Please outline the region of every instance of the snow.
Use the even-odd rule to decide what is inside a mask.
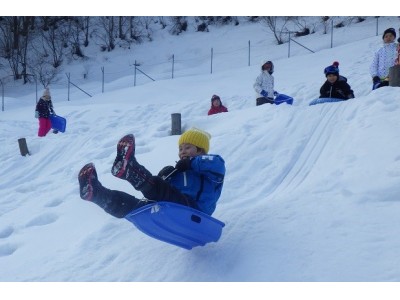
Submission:
[[[381,18],[379,34],[375,36],[375,19],[336,30],[334,49],[330,47],[330,36],[317,33],[297,40],[318,51],[311,53],[292,44],[292,56],[287,58],[287,44],[276,47],[272,37],[259,24],[214,28],[208,33],[186,33],[171,41],[165,37],[133,48],[131,56],[122,50],[111,53],[108,68],[128,66],[127,57],[148,61],[158,57],[160,62],[175,51],[191,59],[181,61],[175,79],[165,77],[152,82],[142,77],[134,88],[132,75],[107,83],[103,94],[100,80],[88,80],[78,85],[94,97],[89,97],[76,88],[71,89],[69,102],[64,84],[50,86],[55,111],[68,120],[66,132],[37,138],[38,121],[34,118],[36,95],[33,86],[5,92],[5,110],[0,113],[0,280],[5,288],[16,295],[47,297],[55,296],[41,285],[15,287],[11,282],[53,282],[52,291],[70,297],[77,287],[60,282],[118,282],[111,291],[101,284],[85,286],[80,296],[125,297],[137,291],[158,295],[188,296],[176,282],[190,282],[183,290],[197,289],[189,298],[236,295],[250,299],[276,291],[279,297],[305,295],[309,297],[320,291],[326,300],[341,292],[348,296],[389,299],[398,285],[378,285],[370,283],[395,283],[400,281],[400,153],[400,96],[398,87],[385,87],[372,92],[369,68],[373,52],[382,45],[381,33],[386,28],[398,25],[398,18]],[[177,160],[177,135],[170,136],[172,113],[182,113],[182,130],[195,126],[212,134],[210,153],[220,154],[225,160],[227,171],[223,191],[213,217],[227,223],[219,241],[188,251],[146,236],[126,220],[114,218],[95,205],[80,199],[77,175],[83,165],[92,161],[104,186],[143,197],[127,183],[112,176],[110,172],[119,138],[128,133],[136,135],[136,159],[154,173]],[[255,106],[255,95],[252,85],[259,72],[261,58],[271,59],[275,65],[275,90],[295,98],[294,105]],[[341,74],[347,77],[357,98],[345,102],[307,105],[316,98],[325,79],[323,69],[335,60],[339,61]],[[207,115],[212,94],[218,94],[230,112],[211,116]],[[244,47],[249,39],[256,45],[250,67],[242,53],[229,50]],[[20,156],[17,140],[26,137],[31,156]],[[210,47],[222,53],[216,57],[213,75],[208,71]],[[169,285],[127,285],[122,282],[169,282]],[[99,57],[90,67],[94,76],[102,62]],[[70,65],[70,74],[79,74],[83,65]],[[165,71],[156,65],[149,72],[156,75]],[[199,64],[191,60],[196,56],[205,57]],[[272,283],[304,283],[283,286]],[[358,283],[350,286],[334,283]],[[319,283],[310,287],[306,282]]]

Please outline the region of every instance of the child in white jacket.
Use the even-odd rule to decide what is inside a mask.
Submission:
[[[383,38],[384,45],[375,53],[373,60],[370,67],[370,74],[372,78],[373,82],[373,90],[384,86],[389,86],[389,80],[388,76],[390,67],[394,66],[397,55],[397,44],[395,43],[396,33],[395,28],[389,28],[384,31]]]
[[[272,75],[274,71],[274,64],[270,61],[263,61],[261,68],[262,72],[257,78],[253,86],[256,92],[258,97],[256,100],[256,106],[261,105],[267,103],[274,104],[274,78]]]

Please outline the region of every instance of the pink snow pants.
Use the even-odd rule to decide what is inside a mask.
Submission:
[[[40,137],[44,137],[50,131],[51,127],[51,122],[50,118],[39,118],[39,123],[38,136]]]

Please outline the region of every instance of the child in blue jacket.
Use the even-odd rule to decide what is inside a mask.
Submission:
[[[129,134],[120,139],[117,145],[117,155],[111,170],[112,174],[117,177],[128,181],[136,190],[141,191],[146,199],[138,199],[133,196],[121,191],[107,189],[99,182],[94,164],[89,162],[80,171],[78,177],[80,188],[80,197],[96,204],[115,217],[123,218],[133,210],[155,201],[166,201],[173,202],[194,208],[211,216],[214,211],[222,190],[225,172],[225,163],[220,155],[208,154],[210,134],[197,128],[192,128],[181,135],[179,141],[179,160],[175,166],[167,166],[162,169],[157,176],[153,176],[146,168],[138,163],[135,157],[135,140],[133,135]]]

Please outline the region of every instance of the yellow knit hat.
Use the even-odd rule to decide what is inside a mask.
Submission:
[[[188,143],[196,146],[200,148],[204,149],[205,153],[208,153],[209,149],[209,140],[211,139],[211,135],[208,133],[200,129],[193,127],[187,131],[182,134],[179,139],[178,144],[179,146],[184,143]]]

